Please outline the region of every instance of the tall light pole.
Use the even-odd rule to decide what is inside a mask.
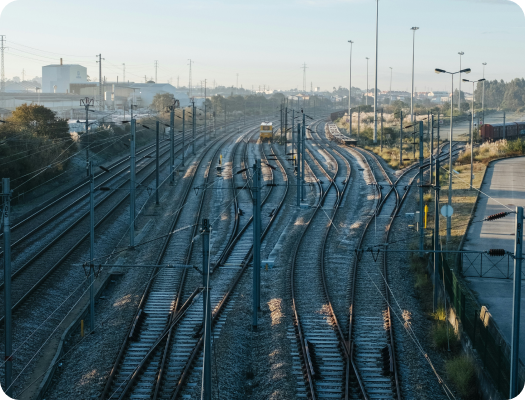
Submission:
[[[464,82],[472,82],[473,86],[472,98],[471,107],[471,114],[470,135],[471,157],[470,179],[470,187],[472,190],[472,185],[473,177],[472,179],[473,171],[473,141],[474,119],[474,91],[475,83],[479,82],[483,82],[485,79],[483,78],[476,81],[471,81],[467,79],[463,79]]]
[[[353,43],[355,43],[351,40],[348,40],[348,43],[350,43],[350,55],[349,76],[349,96],[348,105],[349,125],[349,135],[353,134],[352,133],[352,126],[351,105],[351,97],[352,77],[352,51]]]
[[[451,105],[450,122],[449,145],[449,178],[448,201],[448,205],[451,206],[452,200],[452,150],[453,128],[453,79],[454,75],[460,73],[464,73],[469,74],[472,70],[469,68],[452,73],[441,69],[434,69],[437,74],[443,73],[447,73],[451,75],[452,86],[451,89]],[[447,217],[447,243],[450,239],[451,233],[451,217]]]
[[[367,87],[366,91],[365,104],[368,105],[368,101],[369,85],[369,57],[365,57],[367,61]]]
[[[392,78],[393,68],[391,67],[389,67],[391,70],[390,86],[390,102],[392,102]]]
[[[485,86],[485,82],[484,84],[485,78],[484,74],[485,72],[485,67],[487,64],[485,61],[483,64],[482,62],[483,68],[483,79],[482,96],[482,122],[484,125],[484,102]]]
[[[458,111],[460,115],[461,113],[461,76],[461,72],[459,75],[459,84],[458,107]],[[464,55],[464,52],[462,51],[458,53],[460,56],[460,72],[462,68],[462,55]]]
[[[418,27],[412,27],[411,29],[413,32],[413,50],[412,71],[412,79],[411,100],[411,122],[415,121],[414,120],[413,104],[414,96],[414,75],[415,55],[415,32],[420,28]]]
[[[375,73],[374,96],[374,129],[373,140],[374,144],[377,143],[377,92],[378,70],[378,22],[379,4],[379,0],[376,0],[376,32],[375,55]]]

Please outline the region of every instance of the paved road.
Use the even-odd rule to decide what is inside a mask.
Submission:
[[[511,339],[511,330],[512,298],[513,260],[491,258],[487,256],[483,258],[483,266],[479,259],[472,265],[464,265],[465,274],[471,288],[479,294],[478,301],[487,307],[509,343]],[[482,186],[481,191],[490,197],[480,195],[478,206],[473,221],[481,220],[490,215],[506,211],[514,211],[516,206],[525,207],[525,157],[519,157],[500,161],[493,163],[486,173]],[[515,215],[510,215],[504,218],[490,222],[473,223],[468,231],[464,249],[485,251],[491,248],[500,248],[514,252]],[[520,358],[525,362],[525,274],[522,274],[522,288],[520,338]]]

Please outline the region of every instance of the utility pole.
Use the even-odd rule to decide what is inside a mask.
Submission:
[[[236,74],[236,85],[237,93],[239,92],[239,88],[238,81],[239,74],[237,72]]]
[[[192,101],[192,138],[193,136],[192,143],[192,154],[195,155],[195,145],[196,127],[196,121],[197,121],[195,113],[196,113],[195,101]]]
[[[424,212],[423,189],[423,164],[424,160],[423,149],[423,134],[424,124],[422,120],[419,123],[419,207],[420,211],[419,218],[419,243],[420,257],[423,257],[424,243]]]
[[[11,290],[11,248],[10,225],[10,199],[11,195],[10,186],[10,178],[2,178],[3,213],[4,253],[4,288],[5,320],[5,389],[7,396],[12,397],[12,360],[12,313]],[[2,51],[2,68],[3,66],[3,50]]]
[[[513,294],[513,314],[512,325],[511,348],[510,386],[510,398],[516,397],[519,393],[518,365],[519,363],[519,339],[520,317],[521,287],[522,275],[521,271],[522,257],[523,223],[523,207],[516,207],[515,237],[514,260]]]
[[[135,212],[135,185],[136,187],[135,178],[135,154],[136,124],[136,120],[131,119],[131,127],[130,150],[130,224],[129,228],[130,232],[130,249],[134,248]]]
[[[434,183],[433,182],[433,173],[434,153],[434,149],[433,145],[434,139],[434,116],[435,115],[431,114],[430,118],[431,124],[430,122],[431,129],[430,136],[431,134],[430,147],[430,184]]]
[[[212,352],[211,331],[211,305],[209,281],[210,272],[209,269],[209,243],[210,229],[208,219],[203,219],[202,224],[203,252],[203,315],[204,337],[203,373],[202,388],[202,400],[212,400],[212,391],[211,356]]]
[[[302,157],[301,148],[301,138],[300,140],[301,132],[301,125],[299,122],[297,125],[297,207],[300,207],[301,195],[301,162],[300,162]]]
[[[174,120],[175,106],[175,102],[174,100],[174,104],[169,106],[168,108],[170,111],[170,185],[174,185],[174,162],[175,164],[174,155]]]
[[[482,124],[484,124],[484,104],[485,86],[485,74],[484,76],[485,71],[485,67],[487,64],[485,61],[483,64],[482,62],[483,68],[483,78],[482,95]]]
[[[206,98],[207,100],[206,93],[206,85],[207,81],[205,78],[204,83],[204,146],[206,146],[206,142],[207,126],[207,109]]]
[[[184,168],[185,156],[185,108],[183,108],[182,113],[182,165]]]
[[[434,227],[434,252],[433,256],[434,260],[433,283],[433,311],[436,312],[438,305],[438,293],[439,271],[439,260],[440,254],[438,253],[440,241],[439,238],[439,217],[440,213],[439,206],[440,178],[440,165],[439,152],[436,157],[436,168],[435,187],[434,185],[435,192]]]
[[[349,134],[351,137],[352,133],[352,125],[351,104],[351,98],[352,78],[352,53],[353,43],[355,43],[351,40],[349,40],[350,46],[350,58],[349,63],[350,61],[349,74],[349,97],[348,106],[349,126]]]
[[[156,200],[156,205],[160,205],[159,196],[159,186],[160,182],[159,173],[159,156],[160,158],[159,141],[160,137],[159,126],[160,125],[159,121],[156,121],[156,186],[155,190]]]
[[[80,105],[85,107],[86,116],[85,127],[86,137],[87,141],[86,152],[86,166],[88,162],[89,164],[89,107],[95,106],[94,105],[94,99],[89,99],[87,96],[85,99],[81,99],[80,101]],[[89,171],[87,171],[87,176],[89,176]]]
[[[414,121],[413,101],[414,99],[414,75],[415,55],[415,32],[420,28],[418,27],[412,27],[411,29],[413,32],[413,50],[412,71],[412,78],[411,99],[411,111],[410,109],[411,115],[411,122],[413,123]]]
[[[90,279],[90,329],[93,333],[95,329],[95,307],[94,266],[94,244],[95,236],[94,199],[94,195],[95,187],[94,183],[93,162],[89,161],[90,192],[90,259],[89,263]]]
[[[473,171],[473,129],[474,115],[474,111],[472,107],[471,119],[469,119],[469,133],[471,150],[471,154],[470,175],[470,181],[469,179],[470,185],[470,189],[472,189],[473,177],[472,179]]]
[[[99,65],[99,99],[98,103],[99,111],[104,111],[105,109],[105,105],[104,101],[103,92],[102,71],[102,68],[101,61],[106,59],[101,57],[101,54],[98,55],[99,60],[97,62]]]
[[[459,74],[459,87],[458,106],[458,111],[460,115],[461,113],[461,80],[462,82],[461,75],[461,71]],[[458,53],[460,56],[460,71],[462,70],[462,66],[461,68],[462,62],[462,55],[464,55],[464,52],[462,51]],[[451,111],[453,111],[453,107],[451,107]],[[452,102],[451,104],[453,104]]]
[[[381,112],[381,127],[380,144],[380,149],[382,153],[383,147],[383,113],[384,109],[382,107]]]
[[[126,83],[125,76],[125,63],[122,63],[123,69],[123,81],[124,85]]]
[[[452,200],[452,155],[453,133],[453,90],[453,77],[455,76],[451,73],[452,82],[451,105],[450,123],[449,142],[449,177],[448,200],[448,206],[451,206]],[[447,245],[450,240],[451,236],[451,218],[449,215],[447,218],[447,236],[446,234]],[[460,90],[459,95],[461,99],[461,92]]]
[[[1,67],[1,71],[0,92],[5,92],[5,78],[4,59],[4,52],[5,48],[4,43],[6,35],[0,35],[0,47]]]
[[[158,83],[157,78],[158,61],[159,60],[156,60],[154,61],[155,73],[155,83]]]
[[[400,170],[403,163],[402,154],[403,142],[402,144],[403,138],[403,113],[401,109],[400,111],[400,143],[399,158],[399,162]]]
[[[253,331],[257,331],[258,323],[258,312],[260,308],[260,268],[261,264],[260,255],[260,219],[261,221],[260,178],[261,164],[259,159],[256,159],[256,163],[253,166],[253,184],[252,188],[253,204],[253,246],[253,290],[252,313],[253,311],[252,320],[252,327]]]
[[[301,146],[302,155],[301,158],[301,165],[302,163],[301,170],[301,201],[304,201],[305,191],[304,187],[305,179],[305,155],[306,153],[305,148],[306,126],[305,117],[306,119],[306,114],[303,113],[302,129]]]
[[[365,57],[367,61],[367,85],[365,101],[365,105],[368,105],[368,101],[369,85],[369,57]]]

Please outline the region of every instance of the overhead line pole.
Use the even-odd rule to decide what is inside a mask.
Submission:
[[[10,178],[2,178],[3,213],[4,253],[4,284],[5,330],[4,334],[5,346],[5,391],[8,397],[13,397],[12,380],[12,310],[11,287],[11,247],[10,224],[10,199],[11,195],[10,184]]]
[[[136,124],[136,120],[132,118],[131,123],[130,153],[130,224],[129,228],[130,232],[130,248],[133,249],[134,247],[135,207],[135,168],[135,158]]]
[[[373,140],[374,144],[377,143],[377,93],[378,71],[378,24],[379,4],[379,0],[376,0],[376,32],[375,55],[375,70],[374,105],[374,131]]]
[[[212,400],[212,382],[211,365],[212,361],[211,356],[212,352],[211,331],[211,297],[209,283],[209,277],[210,273],[209,268],[209,240],[210,232],[208,219],[203,219],[202,224],[203,252],[203,315],[204,337],[204,354],[203,359],[202,390],[202,400]]]
[[[519,353],[519,346],[520,316],[520,312],[522,275],[521,271],[522,259],[523,222],[523,207],[516,207],[515,237],[514,260],[513,295],[512,325],[511,348],[510,384],[510,399],[515,398],[519,393],[519,380],[518,375]]]

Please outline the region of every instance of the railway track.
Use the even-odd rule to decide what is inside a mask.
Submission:
[[[192,299],[191,303],[185,302],[186,308],[183,307],[183,312],[178,312],[173,309],[162,352],[151,347],[149,356],[153,361],[145,362],[138,366],[132,374],[138,376],[133,385],[132,379],[125,384],[125,389],[120,393],[105,391],[100,398],[123,398],[140,396],[141,393],[146,393],[153,398],[169,398],[171,393],[177,393],[181,391],[187,378],[191,378],[191,373],[194,361],[198,354],[202,343],[202,298],[193,291],[187,298]],[[211,300],[214,311],[213,315],[214,323],[220,325],[213,330],[216,338],[221,325],[219,315],[228,309],[227,301],[233,297],[232,293],[235,286],[249,263],[245,262],[244,268],[220,268],[213,278],[213,290],[211,294]],[[238,252],[237,247],[234,245],[226,259],[228,260]],[[242,234],[238,234],[233,243],[240,243]],[[240,232],[246,232],[246,225],[250,225],[251,217]],[[111,385],[110,380],[116,381],[115,377],[109,379],[106,388]],[[222,171],[231,176],[231,169]],[[189,391],[193,387],[192,382],[188,382]],[[239,248],[246,253],[246,249],[242,244]],[[184,290],[181,286],[178,292],[179,296]],[[114,370],[119,368],[117,359]],[[238,147],[238,143],[234,146],[234,150]],[[232,235],[236,230],[234,226]],[[194,253],[193,257],[199,258]],[[245,148],[243,154],[247,154]],[[237,209],[237,205],[233,206]]]
[[[151,278],[140,301],[134,321],[117,357],[102,394],[101,398],[117,399],[126,397],[131,393],[148,393],[150,396],[158,391],[156,382],[158,371],[160,377],[166,373],[160,366],[165,362],[166,354],[162,349],[169,347],[173,330],[172,323],[188,311],[189,305],[188,301],[181,307],[181,302],[187,271],[174,269],[168,270],[156,270],[152,272]],[[170,232],[183,226],[192,225],[191,233],[181,238],[178,234],[174,245],[169,246],[173,238],[167,237],[157,258],[156,264],[181,261],[177,255],[184,254],[183,264],[189,264],[193,248],[193,239],[197,236],[200,217],[206,190],[202,190],[198,201],[188,203],[175,214],[171,223]],[[217,157],[223,143],[230,139],[234,134],[218,139],[211,145],[197,164],[190,167],[195,171],[185,184],[184,193],[181,198],[181,204],[185,204],[193,187],[201,184],[204,188],[208,183],[213,162]],[[200,181],[195,182],[204,158],[214,149]],[[194,292],[188,299],[193,299],[198,293]],[[160,336],[166,339],[159,342]]]
[[[350,346],[351,362],[354,368],[354,373],[357,378],[359,390],[352,392],[352,398],[379,399],[402,399],[396,360],[396,346],[393,329],[388,286],[388,262],[386,253],[378,251],[388,240],[392,224],[417,177],[419,168],[416,164],[404,170],[397,180],[393,181],[374,154],[362,149],[357,149],[371,169],[377,195],[375,212],[367,221],[358,245],[349,288],[350,310],[348,335]],[[405,192],[401,195],[399,187],[405,187]],[[369,248],[368,253],[363,250]]]
[[[25,258],[23,263],[18,263],[18,259],[13,260],[12,289],[12,295],[13,311],[18,310],[34,291],[43,285],[46,280],[61,267],[76,250],[89,238],[89,211],[86,204],[82,204],[83,195],[74,202],[70,204],[68,218],[64,218],[62,226],[54,226],[53,221],[60,218],[56,214],[49,217],[48,222],[40,224],[38,229],[43,229],[44,225],[48,225],[45,229],[48,241],[32,253],[26,246],[26,239],[34,240],[35,231],[21,240],[14,246]],[[106,220],[122,207],[127,205],[126,201],[129,197],[129,192],[118,189],[126,189],[129,185],[129,177],[122,178],[122,174],[126,175],[129,168],[124,167],[119,171],[119,175],[99,182],[99,187],[106,184],[112,184],[112,192],[102,192],[95,207],[95,229],[100,228]],[[155,162],[153,160],[137,167],[137,183],[138,195],[153,181],[155,174]],[[169,162],[169,151],[165,151],[160,158],[160,168],[165,168]],[[3,296],[3,281],[0,285],[0,295]],[[3,322],[3,304],[0,309]],[[178,149],[177,154],[182,150]]]
[[[315,149],[310,145],[309,157],[312,161],[310,168],[317,177],[319,190],[317,203],[294,251],[290,280],[294,318],[295,339],[299,350],[294,362],[294,373],[298,379],[296,397],[313,399],[322,398],[345,398],[349,384],[346,372],[346,361],[348,357],[347,346],[343,332],[333,308],[328,288],[329,284],[326,272],[326,262],[328,257],[325,253],[328,238],[333,227],[332,222],[336,216],[350,181],[351,167],[347,159],[335,149],[328,150],[319,146]],[[316,134],[319,121],[311,125],[313,129],[309,139]],[[311,153],[318,153],[316,157]]]
[[[233,305],[231,301],[237,297],[236,288],[238,283],[249,267],[252,259],[252,237],[251,232],[252,218],[244,213],[245,219],[241,221],[242,227],[233,242],[233,246],[225,257],[225,262],[219,269],[215,271],[210,284],[213,289],[211,296],[212,314],[212,340],[216,341],[225,322],[228,313]],[[202,328],[202,303],[199,299],[196,309],[195,319],[188,321],[186,328],[187,332],[193,326],[193,332],[198,332],[193,338],[194,347],[189,355],[182,371],[178,371],[167,379],[163,390],[158,398],[165,399],[172,399],[200,397],[201,371],[195,366],[202,365],[202,347],[203,343]],[[262,224],[265,228],[261,236],[261,241],[266,236],[286,197],[288,186],[279,188],[280,193],[274,188],[265,196],[264,203],[268,205],[267,200],[275,195],[279,198],[276,212],[266,214],[269,207],[263,206],[262,217]],[[251,198],[246,189],[237,194],[239,198],[243,197],[247,200],[238,203],[251,204]],[[183,343],[190,340],[189,336],[179,335],[178,340]],[[178,355],[182,349],[173,346],[171,355]],[[242,178],[236,186],[245,182]],[[279,167],[284,174],[282,166],[279,162]],[[237,178],[240,178],[240,174],[235,174]],[[274,176],[270,182],[274,182]],[[198,323],[196,328],[194,322]]]

